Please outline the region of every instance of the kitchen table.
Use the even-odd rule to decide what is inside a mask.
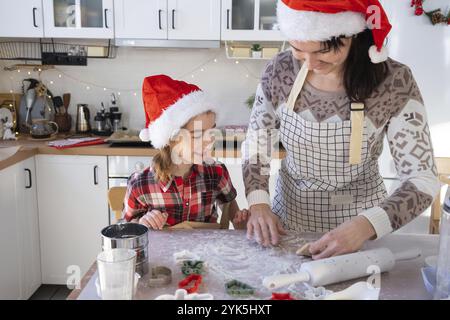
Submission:
[[[147,284],[149,273],[139,280],[137,292],[135,296],[135,300],[152,299],[162,294],[174,294],[178,284],[184,277],[179,266],[175,264],[173,253],[184,250],[188,250],[200,256],[207,266],[200,292],[207,292],[212,294],[215,299],[237,299],[226,294],[224,287],[226,281],[234,279],[244,282],[256,288],[256,294],[249,299],[270,299],[271,293],[262,286],[262,279],[267,276],[279,273],[288,273],[298,271],[304,258],[295,255],[295,251],[301,243],[301,238],[309,241],[320,238],[320,234],[290,232],[282,238],[279,246],[266,248],[246,239],[245,231],[239,230],[173,230],[171,231],[152,231],[148,232],[149,242],[149,258],[150,268],[157,266],[166,266],[171,269],[173,278],[171,284],[161,288],[149,288]],[[423,256],[412,260],[397,262],[395,268],[389,272],[381,274],[381,283],[380,299],[432,299],[424,287],[420,269],[424,266],[424,259],[428,256],[437,254],[439,237],[435,235],[391,234],[381,239],[367,243],[366,248],[388,247],[393,253],[412,248],[420,248]],[[68,299],[94,300],[101,299],[97,296],[95,282],[97,275],[97,270],[95,262],[81,281],[81,288],[73,290]],[[357,281],[363,281],[367,278],[362,278],[325,287],[330,290],[337,291],[344,289]],[[289,287],[292,292],[301,293],[306,287],[302,284],[297,284]],[[275,292],[286,292],[286,290],[280,289]]]

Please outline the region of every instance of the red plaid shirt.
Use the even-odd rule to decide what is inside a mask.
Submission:
[[[219,163],[215,163],[210,165],[205,164],[201,165],[193,165],[187,178],[179,177],[175,177],[167,183],[160,182],[156,180],[154,171],[151,167],[146,169],[142,172],[133,174],[129,179],[125,201],[124,218],[128,221],[142,216],[152,210],[157,210],[168,213],[167,223],[171,226],[185,221],[210,222],[217,222],[217,213],[215,202],[222,204],[230,202],[236,198],[236,191],[232,184],[228,171],[224,165]]]

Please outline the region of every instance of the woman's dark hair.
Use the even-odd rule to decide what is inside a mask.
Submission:
[[[374,43],[372,33],[370,29],[367,29],[353,37],[352,42],[347,59],[345,63],[344,78],[344,85],[347,94],[352,102],[364,102],[388,75],[388,68],[386,62],[384,62],[377,64],[372,63],[368,54],[369,49]],[[344,44],[342,40],[345,36],[340,36],[327,41],[323,42],[324,50],[331,50],[338,51]]]

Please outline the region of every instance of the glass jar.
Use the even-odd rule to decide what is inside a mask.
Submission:
[[[440,240],[438,260],[437,264],[436,281],[436,288],[434,296],[434,299],[446,299],[450,298],[450,186],[448,186],[444,201],[440,225]]]

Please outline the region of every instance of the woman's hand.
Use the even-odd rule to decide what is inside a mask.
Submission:
[[[233,226],[234,224],[235,229],[245,229],[245,227],[247,223],[250,216],[250,212],[246,209],[241,209],[243,210],[238,210],[235,214],[234,218],[232,220]]]
[[[250,207],[250,217],[247,223],[247,238],[251,239],[255,238],[256,241],[264,246],[269,246],[270,242],[273,245],[277,245],[279,241],[279,234],[286,234],[283,228],[279,219],[270,209],[269,205],[265,204],[257,204]]]
[[[319,240],[311,244],[310,251],[314,260],[355,252],[362,248],[363,244],[368,240],[376,235],[375,231],[368,219],[363,216],[357,216],[352,219],[343,223],[333,230],[327,233]]]
[[[139,223],[144,225],[151,229],[160,230],[163,228],[166,222],[168,217],[167,213],[156,210],[153,210],[148,212],[143,216],[139,219]]]

